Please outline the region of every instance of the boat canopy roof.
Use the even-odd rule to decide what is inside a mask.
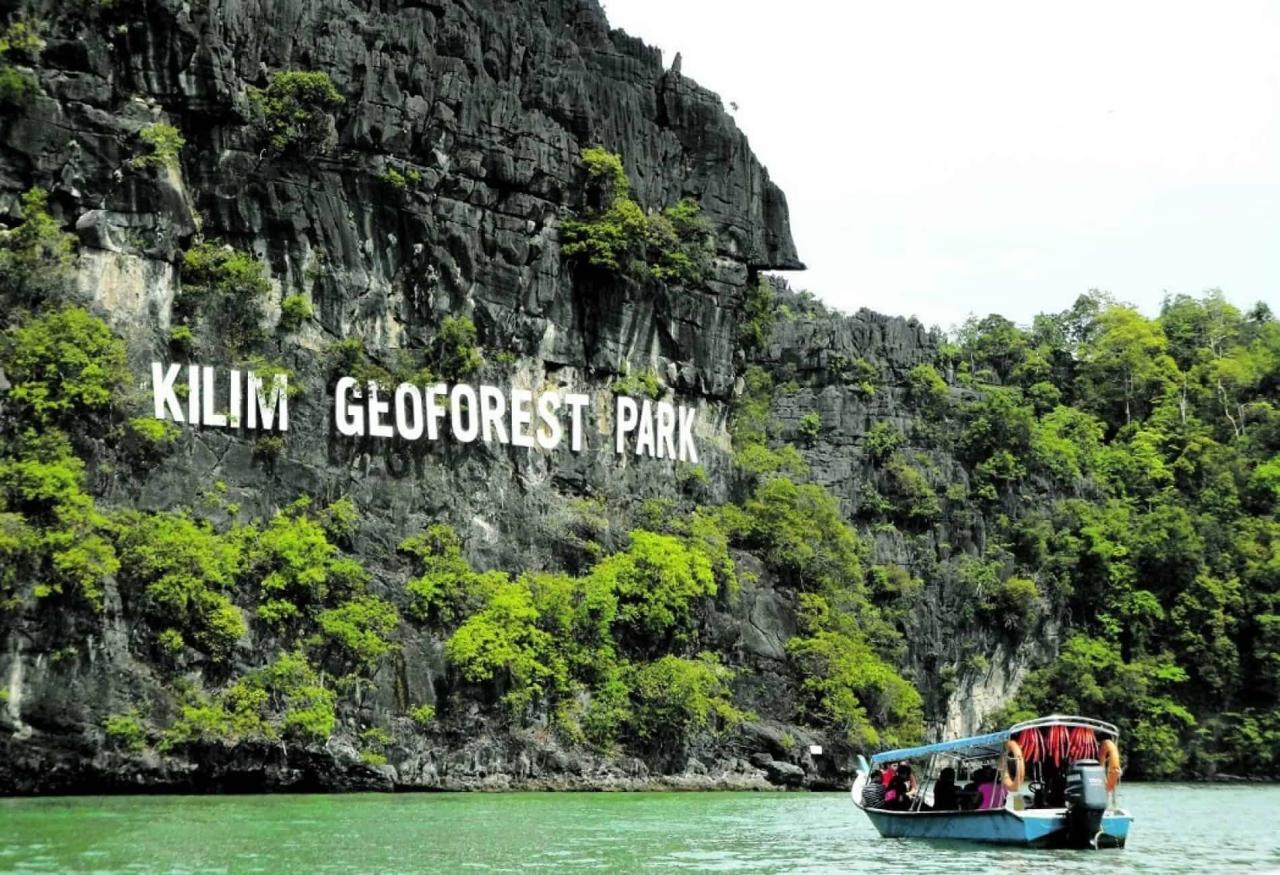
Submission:
[[[1016,724],[1006,729],[986,734],[883,752],[875,755],[871,759],[872,766],[926,757],[945,752],[961,760],[990,758],[999,755],[1008,739],[1028,729],[1056,726],[1085,727],[1112,738],[1118,738],[1117,728],[1112,724],[1089,718],[1064,715],[1052,715]]]

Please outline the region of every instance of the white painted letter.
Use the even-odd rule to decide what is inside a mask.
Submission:
[[[468,384],[459,384],[454,386],[450,394],[451,418],[451,425],[455,439],[463,443],[474,442],[479,434],[480,426],[480,414],[475,390]],[[465,429],[462,424],[464,401],[467,424]]]
[[[162,377],[162,363],[152,362],[152,369],[154,408],[154,416],[158,419],[166,419],[166,409],[169,414],[169,418],[176,422],[184,422],[181,410],[181,405],[174,390],[174,385],[182,367],[178,363],[171,364]]]
[[[554,450],[558,445],[562,436],[562,429],[557,412],[561,403],[558,392],[547,392],[538,397],[537,406],[542,426],[537,431],[537,441],[539,446],[547,450]]]
[[[268,403],[264,404],[263,379],[250,370],[247,377],[248,387],[247,399],[248,411],[248,428],[256,429],[260,420],[262,430],[272,431],[277,412],[280,418],[274,429],[283,432],[288,430],[287,376],[280,374],[274,374]]]
[[[390,409],[390,402],[378,400],[378,386],[376,381],[370,380],[367,385],[368,398],[369,432],[372,437],[394,437],[395,431],[390,425],[383,422],[382,418]]]
[[[617,396],[615,424],[616,432],[616,452],[620,454],[625,452],[625,435],[636,427],[637,419],[637,407],[634,400],[626,396]]]
[[[571,422],[571,451],[580,452],[583,447],[583,434],[582,409],[589,404],[589,395],[575,393],[565,394],[564,403],[570,408]]]
[[[426,399],[427,433],[429,439],[434,441],[438,438],[439,424],[447,412],[447,408],[439,406],[436,401],[438,397],[446,394],[447,386],[443,383],[438,383],[426,388],[425,393]]]
[[[636,456],[645,455],[651,458],[654,456],[654,427],[651,403],[649,399],[645,399],[641,410],[635,450]]]
[[[338,432],[345,436],[363,436],[364,430],[364,410],[359,406],[350,406],[350,396],[357,383],[355,378],[347,376],[339,379],[335,388],[335,422]],[[248,410],[251,424],[254,417],[254,405],[250,403]]]
[[[693,464],[698,464],[698,457],[694,440],[694,422],[697,412],[696,408],[690,408],[682,406],[679,409],[679,459]]]
[[[203,373],[202,420],[206,426],[227,427],[227,416],[215,411],[216,395],[216,379],[213,367],[206,366],[201,369]]]
[[[531,391],[526,389],[512,388],[511,393],[511,444],[520,447],[532,447],[534,444],[530,429],[532,418],[532,406],[533,396]]]
[[[422,435],[424,425],[421,393],[415,385],[408,383],[401,383],[395,391],[395,414],[396,428],[402,438],[406,440],[416,440]],[[410,409],[412,413],[412,423],[409,416]]]
[[[502,420],[506,411],[506,400],[502,393],[497,387],[482,385],[480,391],[483,438],[486,443],[495,439],[490,435],[496,432],[498,442],[504,444],[508,443],[506,427]]]
[[[674,459],[676,455],[674,440],[674,432],[676,417],[674,406],[667,402],[657,402],[657,458],[667,458]]]

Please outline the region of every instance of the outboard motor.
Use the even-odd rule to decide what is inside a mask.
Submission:
[[[1108,806],[1105,769],[1095,760],[1083,759],[1075,762],[1067,776],[1066,795],[1067,843],[1071,848],[1089,848],[1096,847],[1095,841],[1102,829],[1103,816]]]

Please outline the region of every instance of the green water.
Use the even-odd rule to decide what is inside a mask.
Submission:
[[[0,873],[372,873],[566,871],[639,872],[816,872],[943,873],[1026,872],[1154,873],[1280,870],[1280,786],[1129,785],[1121,800],[1137,817],[1128,849],[1102,852],[1026,851],[881,839],[843,794],[563,794],[169,797],[92,797],[26,800],[0,799]]]

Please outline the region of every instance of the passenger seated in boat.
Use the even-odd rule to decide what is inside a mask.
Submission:
[[[933,788],[933,809],[939,811],[959,810],[959,793],[955,782],[956,772],[953,767],[947,767],[941,770],[939,777]]]
[[[1005,796],[1004,788],[999,781],[995,767],[985,766],[979,773],[978,793],[980,798],[979,809],[984,810],[995,809],[1004,804]]]
[[[884,807],[891,810],[907,810],[911,807],[912,797],[915,792],[917,784],[910,765],[906,763],[902,763],[897,766],[895,774],[885,794]]]
[[[958,792],[958,807],[962,810],[976,810],[981,800],[978,788],[983,769],[979,769],[969,773],[969,782]]]
[[[862,793],[862,803],[864,808],[878,808],[883,806],[886,789],[882,781],[883,775],[881,770],[875,769],[869,776]]]

